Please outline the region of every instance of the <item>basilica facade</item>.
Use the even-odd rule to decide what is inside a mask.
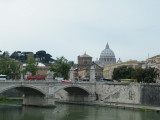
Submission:
[[[99,65],[99,66],[104,68],[112,64],[115,64],[116,62],[115,54],[114,53],[110,48],[108,42],[104,50],[101,52],[100,57],[99,59],[94,62]]]

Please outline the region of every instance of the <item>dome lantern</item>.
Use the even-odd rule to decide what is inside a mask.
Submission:
[[[109,45],[107,41],[106,49],[109,49]]]

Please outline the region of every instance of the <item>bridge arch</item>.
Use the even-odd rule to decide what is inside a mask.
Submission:
[[[77,103],[82,102],[80,103],[85,102],[93,101],[94,99],[94,95],[90,90],[90,89],[81,85],[77,85],[71,84],[73,85],[68,85],[62,86],[55,90],[53,95],[58,101],[75,102]],[[60,91],[63,90],[65,91]]]
[[[2,88],[0,91],[0,93],[2,93],[8,90],[15,88],[19,90],[19,91],[23,91],[23,93],[26,93],[27,91],[28,90],[32,90],[29,92],[34,92],[38,94],[39,95],[46,96],[46,95],[45,91],[41,90],[41,89],[31,85],[10,85],[12,86],[7,86]],[[26,90],[26,91],[25,91],[25,90]]]
[[[68,92],[69,93],[70,92],[74,92],[71,90],[75,90],[77,89],[79,92],[79,90],[85,94],[88,95],[92,94],[89,90],[84,87],[76,85],[67,85],[63,86],[59,88],[54,91],[54,95],[61,90],[64,90]],[[76,91],[74,91],[76,92],[78,92]]]

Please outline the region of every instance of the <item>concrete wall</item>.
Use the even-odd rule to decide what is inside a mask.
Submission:
[[[141,96],[140,100],[141,104],[146,105],[156,105],[160,106],[160,86],[158,85],[143,85],[141,89]]]
[[[96,86],[96,93],[98,94],[99,98],[98,100],[104,102],[112,102],[119,103],[134,104],[149,105],[153,105],[160,106],[160,84],[141,84],[137,83],[127,84],[116,84],[98,83]]]
[[[139,84],[111,84],[103,83],[103,84],[101,83],[100,85],[100,83],[96,85],[96,93],[97,93],[99,98],[98,99],[99,101],[108,102],[122,103],[135,104],[140,104],[141,88]]]

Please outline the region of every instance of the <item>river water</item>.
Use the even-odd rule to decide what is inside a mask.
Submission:
[[[5,104],[0,103],[0,120],[160,120],[160,113],[155,112],[151,111],[141,111],[125,109],[104,107],[90,106],[77,105],[61,104],[57,104],[57,107],[55,108],[47,108],[29,107],[21,106],[21,104],[14,103],[10,104],[9,103]]]

